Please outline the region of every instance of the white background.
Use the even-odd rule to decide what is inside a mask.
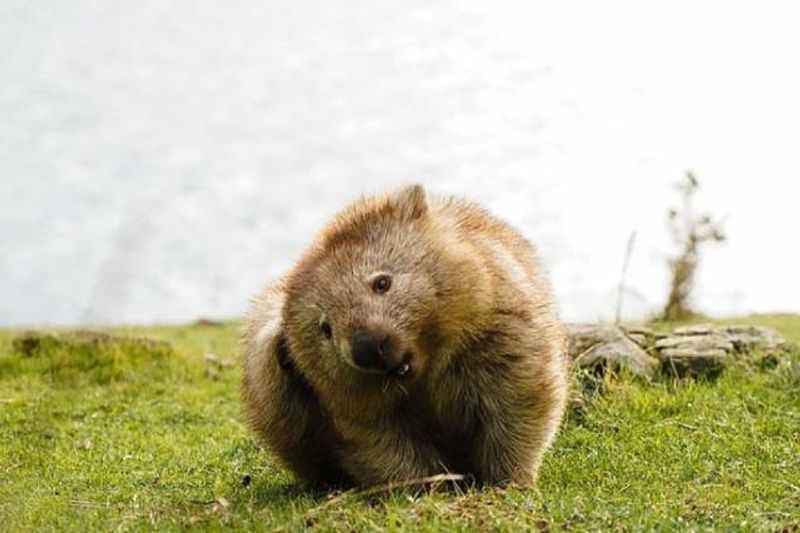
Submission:
[[[634,229],[639,233],[629,273],[626,316],[637,319],[658,308],[666,294],[666,255],[672,250],[664,214],[677,197],[672,184],[693,169],[704,185],[698,204],[725,219],[730,241],[705,253],[695,301],[700,310],[716,315],[800,310],[798,203],[800,171],[800,17],[794,2],[540,2],[424,1],[386,2],[244,1],[124,2],[2,0],[0,16],[0,325],[175,321],[240,315],[254,291],[289,267],[323,222],[352,197],[410,181],[424,181],[430,190],[468,196],[482,202],[536,242],[551,273],[564,317],[573,321],[612,317],[626,240]]]

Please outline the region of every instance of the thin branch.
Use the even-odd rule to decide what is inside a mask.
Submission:
[[[435,486],[447,482],[456,482],[465,480],[465,476],[460,474],[441,474],[422,478],[394,481],[361,489],[352,489],[338,494],[322,504],[312,509],[305,515],[306,523],[315,515],[322,511],[339,503],[349,497],[366,497],[389,493],[396,490],[419,486]]]
[[[622,309],[627,272],[635,243],[637,232],[633,231],[630,236],[628,241],[624,258],[623,267],[619,287],[616,314],[616,324],[620,324],[621,321]]]

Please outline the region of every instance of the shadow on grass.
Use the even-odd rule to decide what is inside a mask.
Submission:
[[[239,492],[238,497],[242,499],[247,498],[253,503],[260,507],[264,507],[274,505],[284,505],[301,501],[313,504],[323,501],[328,497],[339,492],[335,489],[327,490],[307,486],[299,483],[293,482],[289,484],[284,484],[267,481],[266,480],[261,483],[254,484],[249,490],[245,489]]]
[[[472,478],[467,479],[455,474],[443,474],[416,480],[401,481],[368,487],[339,486],[324,488],[313,487],[298,483],[280,484],[268,480],[238,490],[233,503],[247,505],[256,510],[290,508],[294,510],[305,508],[304,516],[308,520],[318,517],[323,512],[332,511],[340,507],[357,502],[371,508],[379,507],[398,498],[418,498],[425,495],[436,495],[463,496],[467,494],[478,494],[484,492],[477,487]]]

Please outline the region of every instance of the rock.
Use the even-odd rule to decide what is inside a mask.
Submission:
[[[623,329],[627,337],[634,342],[641,348],[646,351],[648,351],[652,349],[653,344],[657,338],[657,334],[651,329],[644,326],[624,326]]]
[[[652,345],[652,340],[645,336],[639,334],[633,333],[635,334],[627,334],[628,338],[637,344],[641,349],[645,350],[649,349]]]
[[[748,355],[754,352],[763,352],[767,355],[774,355],[789,348],[788,342],[773,329],[757,326],[715,326],[708,324],[699,324],[675,328],[671,333],[657,333],[650,328],[639,326],[626,326],[573,324],[567,326],[569,337],[569,354],[578,367],[626,368],[637,375],[651,377],[660,365],[668,373],[683,376],[717,375],[734,358]]]
[[[709,349],[699,350],[689,346],[663,349],[660,353],[664,370],[679,377],[694,376],[705,376],[712,377],[717,375],[724,369],[730,358],[729,352],[722,349]]]
[[[774,329],[758,326],[734,325],[723,328],[725,332],[731,341],[737,353],[748,353],[756,351],[762,351],[768,354],[772,354],[785,351],[789,349],[789,343]]]
[[[568,325],[569,343],[569,354],[577,366],[585,368],[595,368],[610,369],[616,371],[624,368],[636,375],[651,378],[659,367],[658,361],[646,353],[639,345],[628,338],[623,330],[613,325]]]
[[[220,357],[214,353],[209,352],[204,355],[204,359],[207,365],[215,367],[220,370],[233,367],[235,363],[230,359],[224,359]]]
[[[735,357],[746,355],[759,351],[764,352],[768,355],[787,349],[789,343],[775,331],[769,328],[754,326],[723,326],[717,327],[706,324],[701,324],[676,328],[671,334],[658,338],[655,343],[655,350],[667,372],[681,376],[717,375]]]
[[[684,326],[675,328],[672,333],[673,336],[682,336],[705,335],[712,333],[716,330],[712,325],[708,324],[696,324],[694,325]]]
[[[617,328],[610,326],[587,324],[567,324],[567,328],[569,340],[569,354],[573,360],[593,346],[601,342],[607,342],[612,341],[617,338]]]
[[[681,349],[690,349],[699,352],[710,350],[721,350],[727,353],[733,352],[734,346],[730,339],[726,336],[715,333],[711,333],[707,335],[694,335],[690,336],[680,335],[660,339],[655,342],[655,348],[663,353],[665,350],[678,348]]]
[[[653,329],[646,326],[638,325],[631,325],[629,324],[621,327],[627,333],[640,333],[649,337],[655,337],[656,333]]]

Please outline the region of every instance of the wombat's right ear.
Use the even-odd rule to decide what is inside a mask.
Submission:
[[[248,320],[249,344],[248,364],[262,365],[265,361],[264,357],[277,361],[282,368],[289,364],[290,359],[283,318],[283,309],[285,302],[285,296],[282,285],[277,285],[270,288],[254,301],[254,307]]]
[[[404,188],[399,191],[396,198],[397,204],[405,218],[409,220],[414,220],[420,218],[427,213],[428,207],[425,190],[421,184],[415,184]]]

